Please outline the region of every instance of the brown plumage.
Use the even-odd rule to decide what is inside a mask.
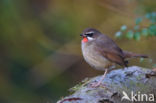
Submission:
[[[147,55],[132,53],[134,52],[123,51],[125,59],[126,58],[133,58],[137,57],[144,58],[148,58],[148,56]]]
[[[92,54],[91,58],[92,57],[94,56],[94,60],[96,58],[95,56],[99,55],[111,62],[111,64],[113,63],[117,64],[121,66],[127,67],[128,61],[127,62],[126,58],[130,58],[137,57],[147,58],[147,56],[146,55],[138,54],[126,51],[124,51],[119,47],[118,46],[113,40],[106,35],[102,34],[98,31],[94,29],[90,28],[89,28],[85,30],[84,29],[83,35],[85,35],[85,34],[90,32],[94,32],[94,34],[92,36],[93,39],[89,41],[84,43],[82,41],[82,52],[83,52],[87,51],[84,49],[89,49],[90,51],[91,56]],[[90,62],[88,57],[87,59],[84,54],[84,58],[86,58],[86,61],[89,62]],[[92,52],[96,52],[97,55],[93,55],[96,54]],[[89,63],[89,64],[94,65],[94,64]],[[95,68],[97,67],[95,66],[94,66]]]

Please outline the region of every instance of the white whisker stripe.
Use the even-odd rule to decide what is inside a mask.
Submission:
[[[94,40],[95,39],[91,37],[87,37],[89,41],[90,40]]]

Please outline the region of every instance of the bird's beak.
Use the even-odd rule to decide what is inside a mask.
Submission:
[[[81,37],[87,37],[83,34],[80,34]]]

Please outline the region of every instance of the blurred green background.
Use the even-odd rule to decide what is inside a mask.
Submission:
[[[110,36],[123,49],[135,52],[140,53],[148,54],[151,58],[150,60],[145,60],[143,63],[138,61],[140,59],[130,60],[130,65],[136,65],[151,68],[156,61],[156,40],[155,36],[141,37],[138,41],[134,40],[130,40],[126,38],[120,38],[118,39],[114,36],[117,31],[119,31],[122,25],[127,25],[131,30],[135,25],[135,19],[148,13],[156,11],[156,0],[1,0],[0,3],[0,73],[0,103],[54,103],[63,96],[68,94],[67,90],[82,80],[87,77],[92,77],[103,73],[103,72],[94,70],[84,61],[82,57],[80,43],[81,39],[79,35],[85,28],[89,27],[93,27]],[[141,24],[143,27],[150,25],[147,19]]]

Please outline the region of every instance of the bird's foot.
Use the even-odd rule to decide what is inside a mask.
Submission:
[[[107,86],[103,84],[102,83],[102,82],[104,79],[107,73],[107,69],[106,69],[104,74],[101,78],[100,81],[92,83],[91,82],[91,87],[94,88],[101,86],[105,88]]]

